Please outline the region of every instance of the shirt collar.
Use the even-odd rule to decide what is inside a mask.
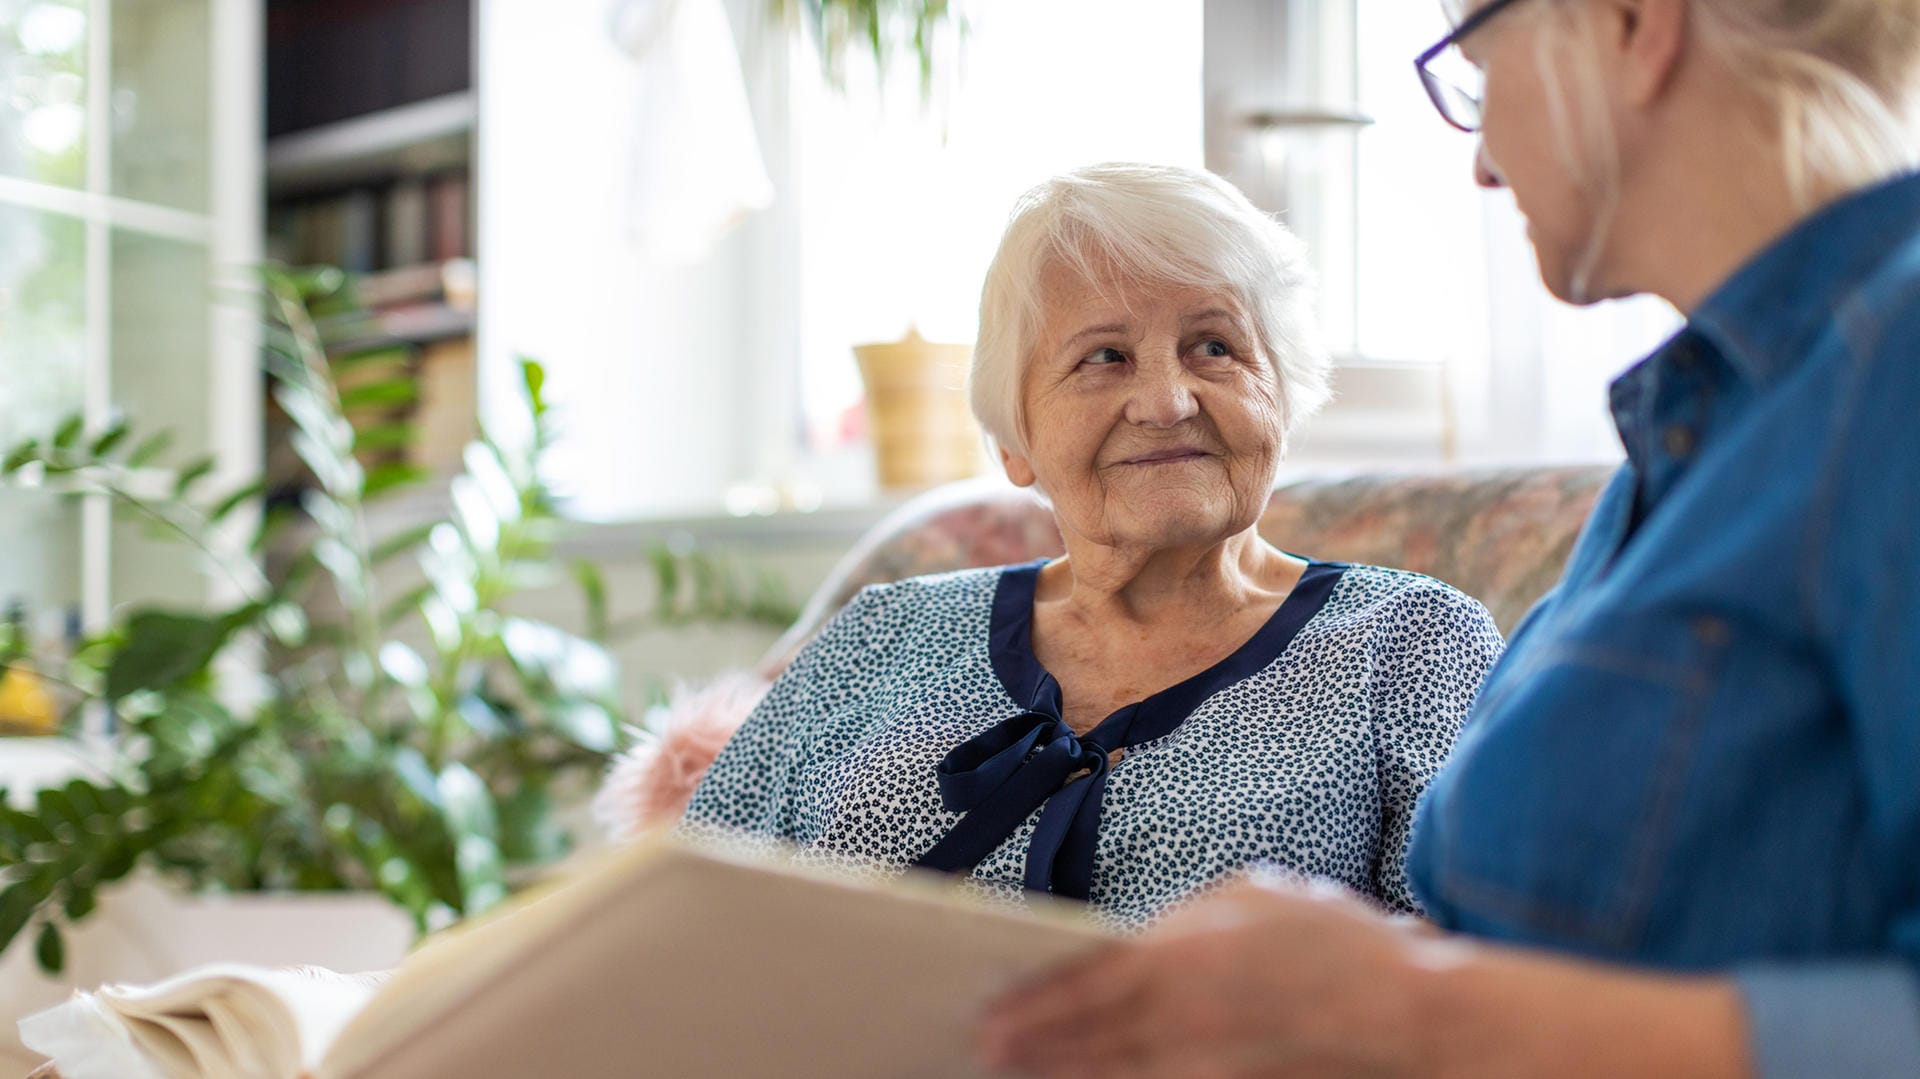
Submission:
[[[1711,343],[1739,376],[1761,387],[1776,381],[1811,351],[1817,337],[1828,329],[1845,298],[1898,246],[1920,231],[1920,174],[1905,174],[1848,195],[1817,211],[1757,255],[1708,296],[1689,318],[1689,328]]]

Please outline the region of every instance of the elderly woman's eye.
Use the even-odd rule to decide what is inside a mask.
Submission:
[[[1213,339],[1202,343],[1201,350],[1203,355],[1212,358],[1223,358],[1230,357],[1233,353],[1232,348],[1225,342],[1217,339]]]
[[[1083,363],[1094,365],[1107,365],[1125,362],[1125,356],[1115,348],[1104,347],[1094,351],[1083,359]]]

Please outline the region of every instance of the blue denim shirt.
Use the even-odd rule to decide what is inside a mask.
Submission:
[[[1743,267],[1700,306],[1679,334],[1613,384],[1612,406],[1629,459],[1599,501],[1558,586],[1527,616],[1485,684],[1456,749],[1419,810],[1409,868],[1416,894],[1439,924],[1467,933],[1669,969],[1730,972],[1746,997],[1755,1057],[1763,1076],[1920,1076],[1920,177],[1903,177],[1851,196],[1815,214]]]

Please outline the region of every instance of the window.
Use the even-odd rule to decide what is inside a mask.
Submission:
[[[1506,192],[1482,193],[1471,180],[1476,141],[1441,122],[1413,76],[1410,60],[1449,29],[1439,0],[1387,5],[1375,0],[1207,0],[1208,161],[1307,238],[1322,279],[1324,329],[1340,364],[1336,402],[1303,433],[1296,455],[1312,462],[1431,464],[1437,461],[1604,460],[1620,452],[1606,412],[1605,385],[1615,373],[1673,331],[1678,317],[1658,300],[1642,299],[1578,310],[1551,299],[1538,279],[1523,223]]]
[[[0,445],[45,434],[65,416],[83,411],[96,432],[119,410],[146,432],[171,429],[180,459],[211,453],[219,459],[217,478],[236,487],[259,469],[255,314],[244,303],[216,296],[217,283],[257,261],[258,5],[244,0],[0,0],[0,221]],[[27,606],[40,633],[53,634],[77,611],[91,626],[103,623],[111,606],[129,599],[199,599],[200,576],[191,570],[191,553],[115,518],[104,500],[75,501],[36,490],[1,494],[9,556],[0,563],[0,601]]]

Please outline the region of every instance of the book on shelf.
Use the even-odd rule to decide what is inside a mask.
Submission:
[[[442,263],[415,263],[361,276],[355,283],[357,296],[360,302],[369,308],[376,309],[411,303],[441,302],[445,295],[444,273]]]
[[[471,255],[471,180],[462,169],[448,169],[425,176],[402,176],[317,195],[305,196],[276,203],[269,210],[270,245],[276,256],[293,263],[334,265],[357,273],[466,258]]]
[[[378,218],[379,200],[373,190],[362,188],[347,192],[337,199],[338,258],[331,262],[342,269],[354,273],[371,272],[377,265],[380,234]]]
[[[743,1079],[878,1075],[957,1079],[979,1075],[969,1052],[972,1019],[993,994],[1109,939],[1076,904],[1037,898],[1019,906],[982,900],[957,879],[915,871],[893,880],[855,879],[760,854],[710,849],[658,834],[601,857],[589,867],[432,940],[386,979],[217,966],[144,989],[108,986],[21,1022],[23,1041],[51,1058],[65,1079],[202,1076],[208,1079],[451,1079],[481,1075],[553,1075],[579,1079],[712,1075]]]
[[[390,266],[408,266],[426,261],[428,253],[428,218],[426,185],[418,177],[407,177],[394,182],[386,193],[384,203],[384,264]]]
[[[435,175],[427,184],[427,198],[430,236],[429,253],[431,259],[442,262],[468,256],[473,252],[469,237],[470,215],[470,182],[467,173],[455,171]]]

